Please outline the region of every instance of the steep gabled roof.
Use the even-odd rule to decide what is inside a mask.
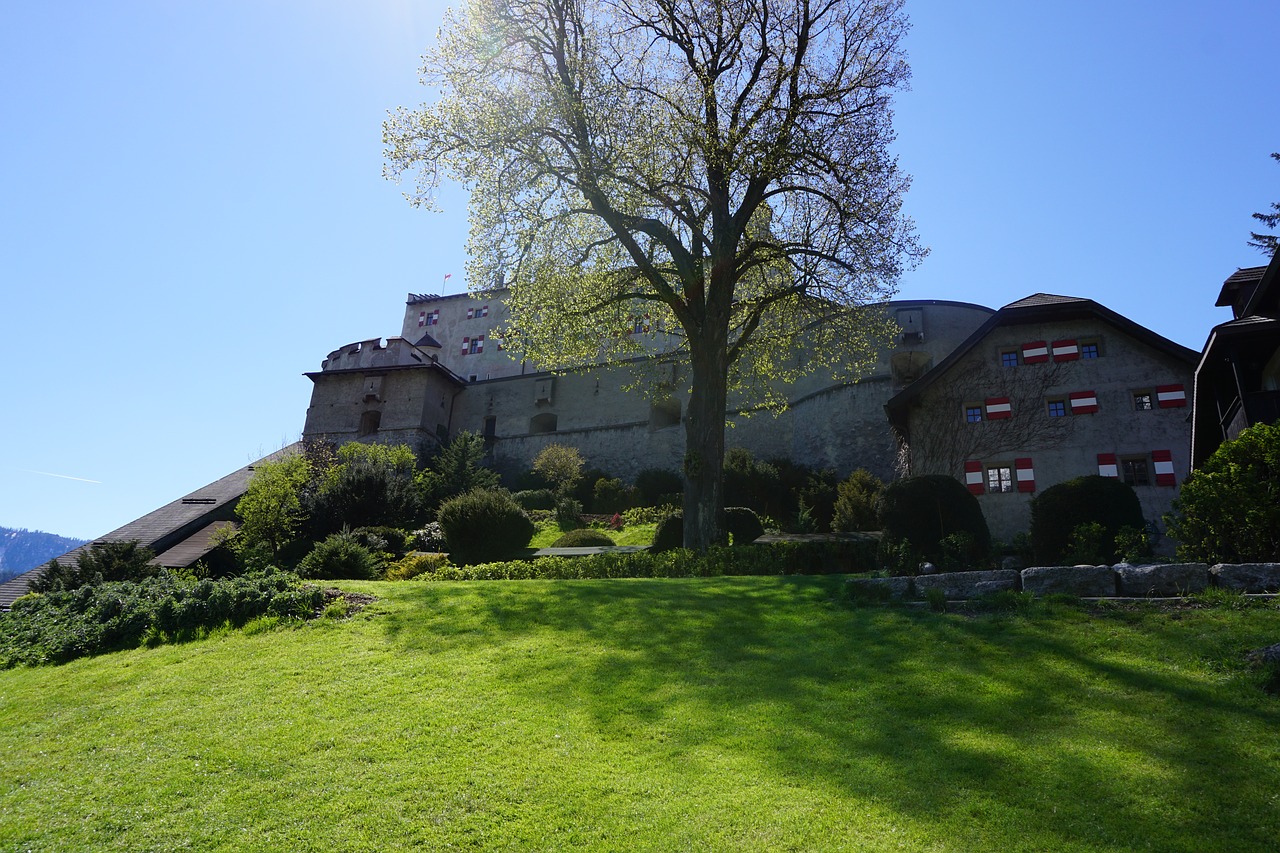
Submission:
[[[1199,359],[1199,353],[1172,341],[1087,298],[1037,293],[1002,307],[946,357],[921,377],[889,400],[885,407],[892,423],[897,424],[908,406],[997,328],[1047,322],[1087,319],[1098,319],[1151,347],[1193,367]]]
[[[72,562],[95,543],[135,540],[158,553],[168,552],[186,540],[207,530],[214,521],[231,521],[235,504],[244,493],[256,465],[275,460],[300,449],[301,443],[294,443],[201,488],[57,558],[61,562]],[[0,585],[0,609],[8,609],[14,600],[29,591],[29,584],[44,571],[46,563]]]

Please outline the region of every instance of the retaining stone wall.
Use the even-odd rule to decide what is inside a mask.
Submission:
[[[964,600],[1003,590],[1025,591],[1038,595],[1058,593],[1087,598],[1116,597],[1173,597],[1200,592],[1212,585],[1254,594],[1280,592],[1280,563],[1248,564],[1219,564],[1211,567],[1203,563],[1177,564],[1031,567],[1026,569],[946,573],[891,578],[850,578],[847,582],[849,588],[867,590],[884,589],[892,599],[921,598],[930,589],[940,589],[948,600]]]

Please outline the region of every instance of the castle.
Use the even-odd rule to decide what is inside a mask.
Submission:
[[[760,458],[785,457],[844,476],[858,467],[889,480],[903,471],[955,475],[979,498],[994,535],[1005,539],[1028,528],[1030,500],[1038,490],[1085,473],[1119,477],[1136,489],[1146,518],[1157,521],[1167,510],[1189,468],[1188,404],[1197,354],[1088,299],[1037,294],[997,310],[962,302],[931,300],[894,301],[882,306],[899,330],[868,372],[852,383],[815,370],[784,390],[790,406],[781,416],[731,410],[726,446],[747,448]],[[408,295],[400,337],[361,341],[333,351],[309,377],[314,385],[302,438],[405,443],[424,453],[463,429],[483,434],[492,466],[507,477],[527,470],[540,449],[553,442],[576,446],[590,465],[628,480],[647,467],[679,471],[685,444],[680,364],[659,361],[668,392],[654,399],[630,390],[630,365],[598,363],[557,375],[512,357],[496,334],[508,321],[504,290],[477,295]]]

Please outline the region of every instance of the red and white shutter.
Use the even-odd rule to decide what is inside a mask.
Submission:
[[[1049,361],[1049,348],[1047,342],[1043,341],[1037,341],[1022,344],[1022,354],[1024,364],[1028,364],[1045,363]]]
[[[426,325],[426,312],[420,312],[418,320],[418,326],[422,327]]]
[[[1079,358],[1080,352],[1077,340],[1068,339],[1063,340],[1054,341],[1052,345],[1052,357],[1055,362],[1059,362],[1075,360]]]
[[[1158,406],[1161,408],[1174,408],[1185,407],[1187,403],[1185,389],[1182,384],[1175,384],[1171,385],[1162,385],[1156,387]]]
[[[1112,453],[1101,453],[1097,455],[1098,469],[1098,475],[1104,477],[1115,478],[1119,477],[1118,463],[1116,454]]]
[[[465,355],[469,354],[470,350],[470,337],[464,337],[462,341],[461,350],[462,354]]]
[[[1095,391],[1081,391],[1070,393],[1069,397],[1071,413],[1074,415],[1089,414],[1099,411]]]
[[[1011,417],[1011,407],[1009,398],[1005,397],[993,397],[985,399],[986,416],[988,420],[993,420],[1006,419]]]
[[[983,476],[982,462],[975,460],[969,460],[964,463],[965,473],[965,482],[969,492],[975,495],[983,495],[985,491]]]
[[[1018,492],[1035,492],[1035,481],[1033,464],[1031,458],[1017,458],[1015,461],[1017,488]]]
[[[476,338],[475,354],[481,353],[483,349],[485,338],[484,334]]]
[[[1156,484],[1162,486],[1176,486],[1176,480],[1171,451],[1167,450],[1154,450],[1152,454]]]

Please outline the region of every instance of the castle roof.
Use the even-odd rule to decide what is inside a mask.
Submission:
[[[884,404],[892,424],[900,424],[909,405],[997,328],[1045,322],[1059,322],[1083,319],[1099,319],[1158,351],[1192,366],[1199,360],[1199,353],[1172,341],[1088,298],[1038,293],[1003,306],[939,363]]]
[[[157,553],[173,557],[179,556],[176,549],[190,538],[199,540],[181,553],[207,552],[212,525],[216,522],[227,522],[234,519],[234,506],[245,491],[256,466],[300,450],[302,444],[294,443],[104,535],[57,558],[60,562],[73,562],[95,543],[135,541]],[[29,591],[31,581],[43,573],[45,566],[41,565],[0,585],[0,609],[8,609],[14,600]]]

